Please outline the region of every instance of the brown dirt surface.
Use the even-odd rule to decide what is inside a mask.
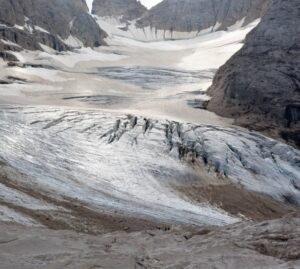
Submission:
[[[281,217],[292,212],[297,211],[297,209],[279,202],[270,197],[263,195],[229,183],[224,185],[216,185],[200,186],[196,184],[189,186],[184,186],[176,187],[177,191],[182,193],[189,198],[197,202],[208,202],[236,216],[243,216],[248,219],[257,220],[273,219]]]
[[[0,199],[0,205],[3,205],[17,212],[27,216],[34,220],[38,223],[50,229],[59,230],[72,230],[83,233],[94,234],[117,231],[122,231],[130,232],[148,229],[155,229],[168,230],[170,225],[157,221],[148,219],[144,217],[122,215],[122,212],[115,211],[109,212],[102,210],[96,210],[91,208],[87,205],[75,200],[72,200],[66,197],[59,199],[53,197],[47,194],[41,193],[33,189],[12,180],[2,175],[0,178],[0,183],[8,187],[29,195],[34,198],[55,206],[58,208],[54,211],[38,210],[34,210],[18,205],[16,205]]]

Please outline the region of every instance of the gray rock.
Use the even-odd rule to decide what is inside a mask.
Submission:
[[[257,28],[255,29],[247,36],[244,47],[227,62],[218,72],[215,77],[209,92],[213,97],[208,107],[211,110],[223,115],[235,118],[237,123],[258,130],[262,130],[274,136],[280,136],[300,146],[300,128],[299,124],[300,104],[300,4],[298,0],[281,1],[283,0],[275,0],[272,7]]]
[[[299,268],[300,262],[300,219],[299,215],[293,214],[280,219],[260,221],[261,222],[245,221],[241,223],[218,228],[214,227],[209,228],[173,226],[171,230],[151,229],[144,228],[140,231],[126,233],[120,229],[112,232],[95,233],[102,225],[92,225],[85,219],[80,223],[83,228],[79,233],[73,230],[59,227],[55,230],[43,227],[28,227],[11,223],[0,222],[0,268],[11,269],[39,268],[50,269],[56,268],[73,269],[78,268],[82,269],[101,268],[105,269],[120,268],[124,269],[141,268],[160,268],[164,269],[177,268],[202,268],[211,269],[215,268],[272,269],[294,269]],[[106,223],[103,216],[98,222]],[[53,225],[54,221],[50,218],[48,223]],[[88,235],[85,226],[91,229]],[[43,212],[37,211],[43,216]],[[132,222],[137,221],[128,219]],[[113,227],[117,224],[113,223]]]
[[[86,13],[82,13],[73,20],[73,22],[71,30],[71,34],[77,37],[80,37],[80,39],[86,47],[87,46],[94,47],[98,47],[105,44],[106,43],[102,40],[108,35],[100,29],[100,28],[94,19],[90,15]]]
[[[109,16],[116,17],[121,17],[125,20],[133,20],[138,18],[142,16],[147,10],[141,3],[136,0],[96,0],[93,2],[93,6],[92,13],[97,15],[101,17]]]
[[[41,49],[40,43],[44,44],[58,51],[63,51],[71,48],[67,45],[57,36],[43,32],[37,31],[33,32],[33,33],[12,27],[0,26],[0,39],[12,42],[18,45],[24,49],[33,50],[37,50]]]
[[[18,61],[18,59],[12,54],[6,51],[1,51],[0,49],[0,58],[1,58],[5,61]]]
[[[230,26],[234,24],[238,21],[244,19],[243,25],[245,25],[262,16],[267,9],[269,0],[165,0],[151,9],[137,22],[137,26],[141,28],[149,26],[161,30],[186,32],[199,31],[215,26],[215,30],[225,30]]]
[[[0,40],[0,58],[1,58],[5,61],[17,61],[17,57],[12,54],[13,53],[7,52],[8,50],[13,51],[17,51],[21,49],[19,47],[6,44]],[[1,34],[1,29],[0,32]]]
[[[0,25],[0,39],[2,39],[16,43],[25,49],[29,49],[33,50],[40,49],[39,42],[59,51],[67,50],[71,48],[62,41],[68,38],[71,34],[82,42],[84,46],[96,47],[106,43],[102,40],[107,36],[105,32],[101,30],[90,14],[89,16],[87,6],[85,0],[54,0],[50,1],[46,0],[0,0]]]

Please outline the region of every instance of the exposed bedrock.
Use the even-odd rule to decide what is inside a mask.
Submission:
[[[0,237],[0,267],[5,269],[28,268],[38,268],[36,264],[42,264],[42,268],[86,269],[97,268],[107,269],[118,268],[126,269],[139,268],[158,268],[162,269],[177,268],[236,268],[251,269],[256,268],[273,269],[277,268],[284,269],[299,268],[300,248],[300,218],[296,216],[289,216],[282,219],[259,222],[247,222],[216,229],[210,228],[180,229],[176,227],[166,231],[156,229],[132,233],[116,232],[103,235],[92,235],[80,234],[70,231],[54,231],[43,228],[30,228],[18,225],[0,223],[1,232]]]
[[[72,26],[70,30],[71,35],[76,37],[80,39],[84,46],[97,47],[98,47],[105,44],[104,40],[103,39],[107,36],[105,32],[101,29],[94,19],[87,13],[82,13],[76,17],[72,22]]]
[[[135,0],[94,0],[93,5],[92,13],[101,17],[111,16],[114,17],[118,17],[122,19],[123,20],[133,20],[138,18],[142,16],[147,10],[139,1]]]
[[[160,3],[149,10],[140,7],[140,3],[136,0],[124,1],[116,0],[112,1],[100,0],[96,0],[94,3],[93,13],[98,16],[97,20],[100,26],[107,30],[112,35],[124,36],[143,41],[190,39],[206,33],[222,30],[230,30],[242,27],[262,17],[268,8],[271,0],[173,0],[165,0]],[[133,14],[135,15],[128,15],[128,13]]]
[[[159,30],[164,30],[174,32],[198,32],[209,29],[212,31],[215,30],[224,30],[240,21],[240,26],[246,25],[258,18],[262,17],[268,6],[269,0],[174,0],[164,0],[144,14],[142,18],[137,21],[137,26],[143,28],[150,26],[152,28]]]
[[[7,51],[9,50],[16,51],[20,50],[20,48],[16,46],[13,45],[13,46],[6,44],[0,41],[0,58],[4,59],[4,61],[17,61],[18,59],[11,53]]]
[[[37,50],[41,49],[40,43],[48,46],[58,51],[63,51],[71,48],[60,39],[56,36],[45,32],[35,31],[31,33],[23,30],[14,28],[15,27],[0,26],[0,37],[2,40],[11,42],[16,44],[18,46],[10,45],[16,47],[20,49]]]
[[[40,43],[59,51],[70,49],[70,44],[66,41],[71,36],[77,39],[79,45],[94,47],[104,44],[103,40],[106,36],[105,32],[101,30],[90,14],[89,16],[87,6],[85,0],[55,0],[51,1],[45,0],[0,0],[0,39],[15,43],[22,48],[32,50],[41,49]]]
[[[296,0],[287,1],[279,0],[275,0],[270,10],[258,26],[247,36],[244,47],[237,53],[217,72],[212,85],[208,92],[213,96],[208,106],[209,109],[223,115],[235,118],[237,124],[243,125],[258,130],[264,131],[269,134],[276,136],[280,136],[299,147],[300,143],[300,48],[300,2]]]

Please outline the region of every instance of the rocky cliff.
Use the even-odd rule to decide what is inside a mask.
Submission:
[[[75,45],[74,39],[77,45],[88,46],[92,47],[99,46],[104,43],[103,40],[106,35],[99,27],[93,18],[89,15],[87,6],[85,0],[19,0],[0,0],[0,50],[2,47],[2,54],[4,49],[19,50],[23,48],[32,50],[41,49],[40,43],[59,51],[66,50]],[[70,37],[72,37],[73,42],[70,42]]]
[[[259,130],[265,131],[277,136],[278,135],[300,146],[300,129],[299,125],[300,115],[300,4],[299,0],[274,0],[272,7],[256,29],[255,29],[247,36],[244,47],[235,55],[219,70],[209,91],[213,98],[208,107],[211,110],[223,115],[235,118],[237,123]]]
[[[133,20],[138,18],[142,16],[146,11],[147,10],[139,1],[135,0],[96,0],[93,2],[93,6],[92,13],[101,17],[119,17],[123,19],[124,20]]]
[[[180,39],[185,39],[192,38],[205,33],[242,27],[263,16],[268,8],[271,0],[165,0],[148,11],[136,0],[115,0],[111,1],[105,0],[95,0],[93,6],[93,13],[98,16],[98,23],[105,29],[113,35],[124,36],[143,41],[150,41]]]
[[[264,13],[268,5],[269,0],[165,0],[151,9],[137,22],[137,26],[142,28],[149,27],[154,28],[157,30],[164,30],[172,32],[199,32],[205,30],[225,30],[229,27],[239,22],[239,26],[245,25],[262,16]]]

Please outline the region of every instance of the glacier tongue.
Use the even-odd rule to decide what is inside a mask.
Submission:
[[[129,214],[137,214],[171,222],[221,225],[236,222],[239,218],[231,217],[225,212],[206,204],[195,203],[175,191],[173,186],[192,183],[203,180],[191,164],[196,163],[220,180],[227,179],[248,189],[269,195],[278,200],[300,204],[300,154],[297,150],[273,140],[257,134],[233,128],[224,128],[207,125],[186,124],[104,112],[99,110],[76,110],[42,106],[36,107],[0,106],[0,159],[30,178],[33,182],[23,182],[23,184],[34,184],[35,188],[52,196],[74,198],[88,204],[93,208],[112,210],[117,209]]]

